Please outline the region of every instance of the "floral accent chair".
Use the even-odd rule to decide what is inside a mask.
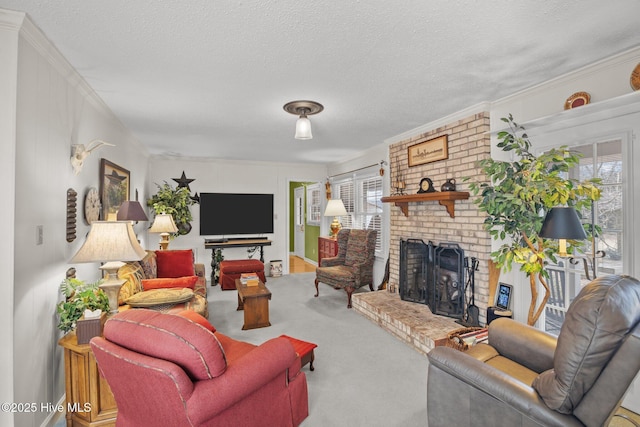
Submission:
[[[315,282],[316,292],[315,297],[319,296],[318,282],[327,283],[337,289],[345,289],[348,297],[348,308],[352,307],[351,301],[354,290],[366,285],[373,291],[373,266],[375,258],[375,246],[377,234],[377,230],[341,229],[337,235],[338,247],[338,253],[336,257],[323,258],[320,265],[316,270],[316,277]]]

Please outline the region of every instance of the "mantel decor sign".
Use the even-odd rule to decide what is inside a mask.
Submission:
[[[448,158],[448,135],[444,135],[439,137],[416,144],[412,146],[408,147],[408,163],[409,167],[415,166],[432,162],[443,160]]]
[[[110,220],[109,215],[115,216],[122,202],[129,200],[130,186],[130,172],[123,168],[103,158],[100,164],[100,194],[102,206],[102,216],[103,220]]]

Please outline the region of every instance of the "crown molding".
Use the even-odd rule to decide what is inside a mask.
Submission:
[[[18,32],[22,26],[26,16],[25,12],[20,12],[3,9],[0,9],[0,30],[5,30]]]
[[[82,97],[97,109],[110,118],[115,123],[128,133],[132,133],[113,112],[109,107],[47,37],[41,29],[23,12],[17,12],[4,9],[0,9],[0,28],[17,33],[20,39],[34,49],[71,87],[76,88]],[[148,154],[148,149],[138,141],[136,137],[132,135],[132,139],[140,149]]]
[[[578,69],[569,72],[552,79],[548,80],[501,98],[492,102],[493,105],[497,105],[510,102],[534,94],[542,88],[546,89],[558,87],[563,87],[568,82],[603,72],[608,69],[615,68],[630,61],[635,62],[640,55],[640,45],[630,49],[602,59]]]
[[[385,145],[390,145],[433,130],[450,124],[455,121],[467,118],[469,116],[491,110],[491,102],[482,102],[436,120],[425,124],[397,135],[384,140]]]

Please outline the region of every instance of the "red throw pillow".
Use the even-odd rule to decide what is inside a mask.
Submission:
[[[217,332],[215,328],[205,317],[194,311],[190,310],[184,310],[176,314],[190,320],[204,327],[208,330],[212,332]]]
[[[171,278],[142,279],[142,285],[144,290],[158,289],[165,288],[188,288],[193,289],[195,288],[195,284],[198,280],[198,276],[185,276],[187,277]]]
[[[194,265],[193,251],[189,249],[185,250],[174,250],[156,251],[157,265],[157,278],[175,278],[195,275]]]

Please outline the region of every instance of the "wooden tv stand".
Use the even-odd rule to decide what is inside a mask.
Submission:
[[[211,276],[211,285],[215,284],[215,272],[218,266],[215,255],[216,249],[221,249],[239,247],[260,247],[260,261],[264,263],[264,246],[271,246],[272,242],[265,238],[231,238],[229,239],[205,239],[205,249],[212,249],[212,258],[211,265],[212,269]]]

